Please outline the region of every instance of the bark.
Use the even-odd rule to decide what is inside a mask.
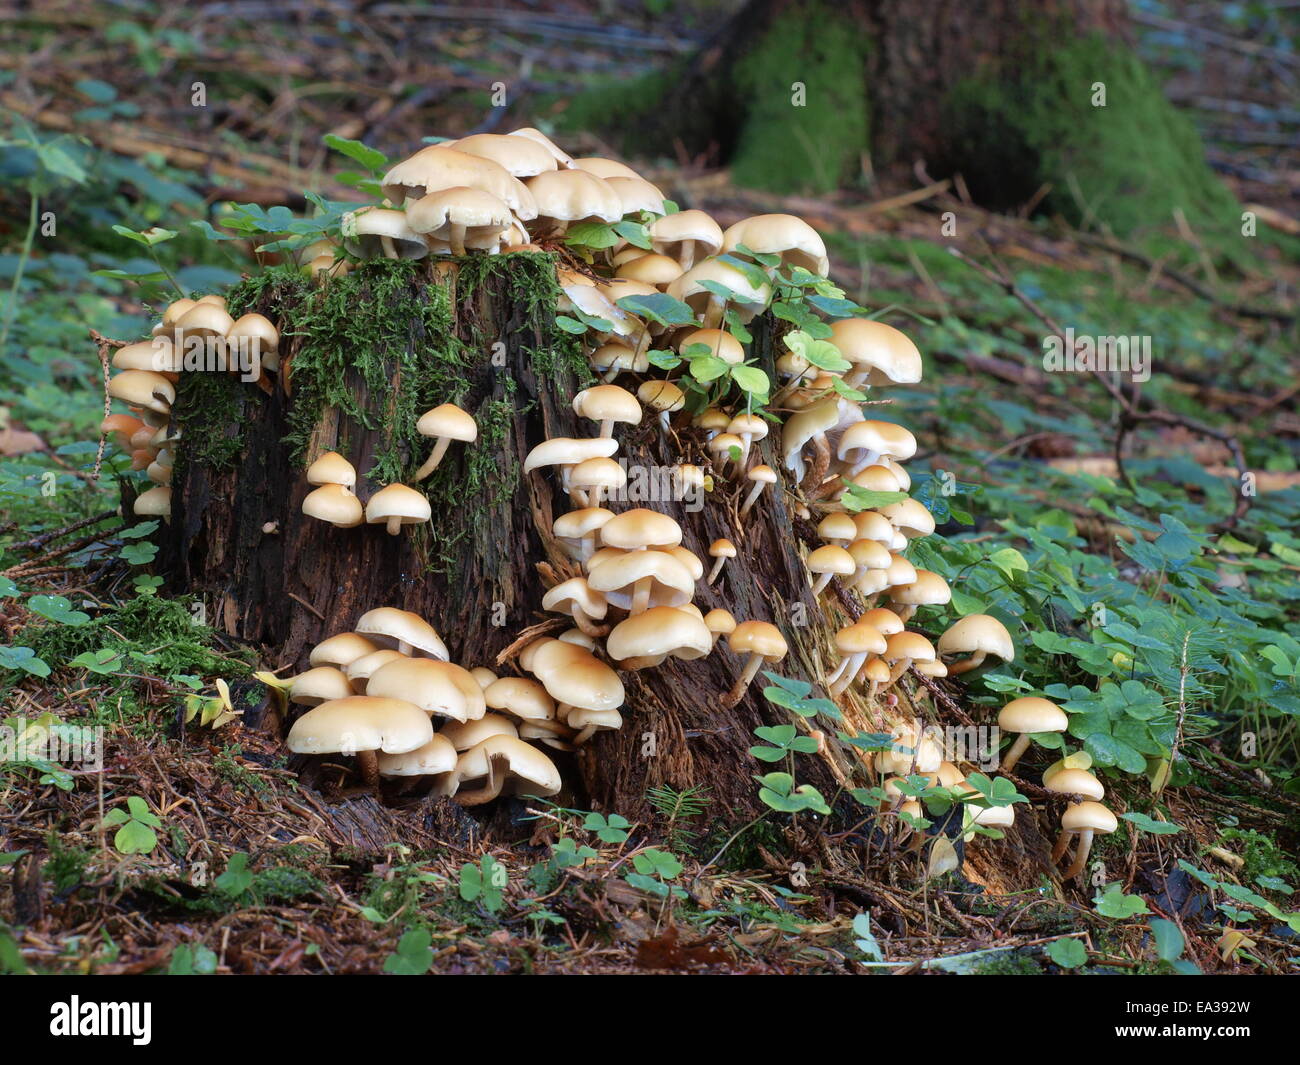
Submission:
[[[171,592],[200,595],[219,630],[260,647],[272,665],[303,667],[312,645],[349,628],[364,611],[387,604],[414,611],[435,625],[457,663],[511,673],[514,653],[502,658],[527,628],[548,621],[555,633],[569,624],[539,608],[547,586],[577,571],[548,534],[554,517],[570,508],[550,470],[516,480],[527,452],[548,437],[594,435],[595,428],[574,416],[570,401],[579,383],[569,371],[542,376],[529,353],[548,342],[550,307],[528,307],[518,297],[508,267],[457,303],[455,330],[473,350],[463,407],[472,413],[491,401],[511,403],[513,412],[496,447],[495,466],[510,490],[478,519],[439,500],[439,487],[466,469],[466,445],[456,444],[425,487],[451,556],[450,574],[429,573],[420,535],[389,536],[380,525],[341,530],[301,514],[306,464],[323,451],[337,449],[357,466],[362,501],[377,489],[363,476],[392,426],[384,416],[372,432],[326,408],[318,420],[309,454],[296,462],[284,440],[299,389],[288,395],[279,380],[270,395],[231,376],[219,384],[237,396],[244,433],[234,461],[219,468],[193,457],[178,462],[172,512],[160,558]],[[761,812],[751,774],[770,770],[747,754],[756,726],[791,720],[762,697],[760,682],[730,711],[719,706],[745,661],[721,646],[705,658],[622,675],[628,691],[622,731],[599,733],[573,756],[556,755],[576,802],[649,821],[645,791],[655,785],[708,788],[712,815],[734,825]],[[614,510],[641,504],[673,515],[685,530],[684,545],[705,561],[712,540],[728,537],[741,549],[712,587],[698,580],[695,601],[702,611],[724,606],[739,619],[773,620],[786,634],[791,654],[776,669],[784,675],[817,679],[817,648],[826,636],[799,553],[799,530],[781,492],[767,491],[740,526],[735,516],[749,485],[720,479],[701,510],[692,514],[675,501],[609,504]],[[619,456],[642,468],[707,462],[703,436],[679,415],[666,435],[652,416],[637,426],[618,426]],[[832,743],[825,758],[801,758],[798,777],[830,797],[851,757]],[[188,441],[214,431],[209,410],[187,407],[183,390],[173,414]],[[771,372],[773,324],[756,322],[756,356]],[[365,396],[376,414],[389,410],[404,381],[392,370],[392,395]],[[505,345],[504,365],[495,365],[483,336],[498,336]],[[779,468],[773,438],[757,446],[760,461]],[[273,289],[253,309],[285,313]],[[305,338],[289,337],[282,356],[290,363]],[[428,446],[407,456],[408,470],[423,462]],[[362,374],[353,369],[348,384],[364,396]],[[801,603],[809,626],[793,626]],[[438,283],[426,275],[416,285]]]

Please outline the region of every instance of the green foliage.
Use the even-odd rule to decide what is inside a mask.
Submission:
[[[172,952],[167,971],[167,975],[211,975],[216,972],[218,960],[217,955],[209,948],[200,944],[192,946],[188,944],[180,944]]]
[[[157,845],[158,839],[154,830],[162,827],[162,822],[149,808],[145,800],[138,796],[129,796],[126,801],[126,809],[118,807],[108,812],[103,821],[103,827],[118,827],[112,843],[121,854],[150,854]]]
[[[460,870],[459,895],[466,902],[473,903],[478,902],[490,913],[498,913],[504,907],[504,890],[508,882],[508,876],[505,866],[486,853],[477,865],[465,863]]]
[[[1051,941],[1046,948],[1046,953],[1054,963],[1066,969],[1078,968],[1087,962],[1087,951],[1082,942],[1075,938],[1062,938]]]
[[[385,973],[397,975],[422,975],[428,972],[433,963],[432,940],[431,934],[426,929],[413,929],[406,932],[401,936],[396,951],[386,958],[383,967]]]

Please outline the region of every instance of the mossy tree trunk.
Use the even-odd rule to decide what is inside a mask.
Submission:
[[[1233,202],[1206,166],[1198,137],[1188,121],[1171,107],[1129,43],[1125,0],[847,0],[750,0],[696,55],[652,84],[631,88],[618,123],[635,138],[629,150],[707,155],[730,165],[738,183],[783,192],[824,192],[890,173],[910,183],[915,162],[923,161],[934,178],[960,171],[978,201],[995,209],[1038,201],[1077,220],[1102,221],[1119,232],[1168,223],[1175,207],[1212,226],[1232,223]],[[599,117],[580,101],[576,110],[584,121]],[[611,97],[604,93],[598,106],[608,111]]]
[[[554,517],[570,507],[548,470],[521,476],[526,453],[547,437],[593,435],[573,414],[570,400],[586,374],[586,356],[575,340],[553,327],[554,267],[549,256],[512,255],[464,261],[438,274],[431,263],[369,262],[322,291],[278,269],[245,284],[232,298],[235,311],[259,310],[280,324],[290,391],[282,373],[270,394],[233,376],[196,375],[182,384],[174,414],[183,431],[173,491],[173,512],[160,559],[171,590],[201,596],[216,627],[262,649],[272,667],[302,667],[315,642],[350,628],[364,611],[387,604],[415,611],[435,624],[457,663],[511,673],[514,658],[500,659],[526,629],[550,620],[556,633],[569,623],[540,611],[544,591],[574,567],[548,533]],[[751,773],[766,771],[747,753],[755,726],[792,720],[762,697],[758,683],[736,708],[723,711],[719,701],[745,663],[724,648],[696,661],[669,660],[662,668],[623,674],[627,692],[622,731],[600,733],[574,756],[558,756],[576,802],[649,820],[646,789],[659,785],[708,788],[711,815],[735,825],[761,811]],[[798,545],[800,534],[780,492],[767,493],[740,525],[735,515],[746,488],[721,480],[698,512],[672,501],[626,501],[669,512],[685,529],[684,545],[706,561],[710,542],[725,535],[743,548],[714,586],[696,583],[700,610],[723,606],[741,619],[775,620],[792,644],[780,673],[815,680],[829,629],[811,600]],[[391,537],[380,524],[342,530],[302,515],[306,465],[325,450],[337,450],[357,467],[362,501],[384,484],[408,476],[427,456],[429,443],[414,433],[414,418],[430,407],[451,400],[477,416],[481,437],[471,446],[457,444],[426,484],[434,521]],[[682,461],[706,465],[703,435],[679,417],[666,433],[648,416],[641,425],[615,430],[631,470],[665,470]],[[823,758],[801,758],[800,779],[831,796],[853,757],[832,740]],[[757,327],[756,354],[771,369],[771,327]],[[778,466],[769,440],[760,460]]]

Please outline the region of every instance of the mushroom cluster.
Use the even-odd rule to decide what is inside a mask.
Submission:
[[[134,514],[170,520],[172,472],[181,430],[171,424],[171,410],[176,398],[176,385],[183,372],[243,372],[265,389],[270,387],[265,376],[278,370],[279,330],[269,319],[255,312],[233,319],[222,296],[207,295],[197,299],[182,298],[169,304],[148,338],[119,347],[110,359],[113,372],[108,383],[109,396],[127,406],[127,413],[109,411],[101,423],[101,436],[111,439],[130,455],[132,470],[145,470],[152,486],[135,497]]]
[[[364,613],[351,631],[339,633],[316,645],[309,657],[310,668],[293,678],[288,687],[289,702],[308,708],[293,724],[286,743],[292,752],[311,755],[336,754],[355,756],[363,781],[376,788],[381,778],[432,778],[433,789],[467,806],[487,802],[506,792],[549,797],[561,789],[558,769],[538,744],[569,750],[568,738],[586,737],[609,722],[608,709],[622,703],[622,688],[615,673],[597,662],[592,669],[554,654],[534,667],[539,677],[562,668],[564,678],[554,686],[570,701],[558,704],[544,684],[524,677],[499,677],[483,667],[470,670],[449,661],[448,649],[433,626],[413,612],[383,606]]]

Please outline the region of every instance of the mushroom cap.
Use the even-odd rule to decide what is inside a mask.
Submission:
[[[733,417],[726,428],[729,433],[748,437],[752,440],[763,440],[768,434],[769,430],[767,421],[760,415],[752,413],[741,413]]]
[[[456,140],[442,143],[436,147],[448,148],[495,162],[516,178],[525,178],[556,169],[558,164],[557,157],[541,143],[526,137],[486,133],[472,135]]]
[[[581,390],[574,397],[572,404],[574,412],[580,416],[598,422],[607,420],[637,425],[641,421],[643,412],[636,396],[617,385],[608,384],[595,386]]]
[[[553,720],[556,715],[555,702],[541,683],[530,678],[514,677],[504,677],[495,681],[484,690],[486,705],[492,709],[506,712],[524,720]]]
[[[450,662],[426,658],[401,658],[384,664],[370,676],[366,689],[368,695],[405,699],[430,714],[462,721],[481,717],[487,711],[483,689],[467,670]]]
[[[604,371],[615,369],[643,374],[649,367],[648,355],[644,354],[638,355],[635,350],[622,343],[605,343],[590,354],[590,361],[593,368]]]
[[[654,252],[679,259],[682,242],[691,241],[695,243],[699,251],[697,258],[714,255],[721,250],[723,243],[723,230],[708,214],[700,210],[691,209],[660,217],[650,225],[649,232]]]
[[[813,573],[822,574],[847,575],[853,573],[856,567],[853,559],[847,550],[836,545],[824,545],[810,552],[807,561],[808,569]]]
[[[109,392],[112,397],[120,399],[133,406],[164,414],[169,413],[171,406],[175,401],[175,391],[171,382],[159,373],[146,370],[125,370],[111,377],[109,384]]]
[[[110,364],[115,370],[150,371],[161,374],[182,372],[183,368],[183,354],[172,342],[170,337],[164,334],[150,340],[133,343],[120,348],[114,354]]]
[[[671,655],[686,659],[700,658],[712,650],[713,636],[703,619],[689,612],[667,606],[650,608],[619,623],[610,633],[606,643],[607,654],[616,661],[638,658]]]
[[[758,654],[765,658],[776,660],[784,657],[788,649],[787,642],[777,627],[769,623],[751,620],[740,623],[728,636],[728,646],[734,652],[740,654]]]
[[[902,659],[910,659],[915,662],[931,661],[936,657],[934,648],[930,641],[920,634],[904,630],[887,637],[887,647],[881,657],[887,661],[898,661]]]
[[[569,475],[571,487],[581,489],[596,487],[605,488],[619,488],[627,484],[627,472],[621,464],[612,458],[602,458],[598,457],[586,460],[572,467]]]
[[[680,276],[683,270],[680,264],[674,259],[668,256],[656,253],[641,254],[617,267],[616,278],[642,282],[655,286],[666,286]]]
[[[764,309],[771,294],[771,286],[766,283],[755,285],[743,271],[732,265],[714,258],[709,258],[691,268],[671,283],[667,290],[668,294],[686,303],[698,314],[714,295],[703,283],[712,282],[720,284],[730,291],[734,297],[727,301],[740,313],[742,318],[747,315],[751,317]]]
[[[217,337],[225,338],[235,321],[222,304],[207,302],[205,297],[178,318],[175,324],[176,330],[184,336]]]
[[[842,540],[851,541],[856,538],[856,527],[851,516],[846,513],[838,511],[829,513],[822,518],[817,527],[817,535],[824,540]]]
[[[477,424],[472,416],[454,404],[446,403],[425,412],[416,423],[417,432],[426,437],[435,438],[444,437],[463,442],[471,442],[477,439],[478,431]]]
[[[893,543],[895,536],[895,529],[887,517],[874,511],[863,511],[853,515],[858,537],[876,541],[888,547]]]
[[[609,223],[621,220],[624,213],[619,195],[606,181],[584,170],[576,169],[563,169],[540,174],[528,180],[527,185],[536,205],[538,218],[569,222],[593,218]]]
[[[588,576],[588,583],[592,590],[603,594],[609,603],[627,609],[633,602],[633,588],[640,580],[652,579],[650,601],[652,606],[680,606],[690,601],[694,591],[694,579],[690,571],[680,560],[665,551],[647,549],[635,551],[607,559],[592,567]]]
[[[542,145],[556,160],[558,165],[564,167],[571,167],[575,165],[575,160],[551,141],[544,133],[533,127],[522,127],[509,133],[506,136],[525,137]]]
[[[1015,658],[1015,648],[1010,634],[1003,624],[995,618],[986,614],[971,614],[962,618],[944,632],[938,642],[939,655],[950,655],[980,652],[996,655],[1006,662]]]
[[[900,460],[905,460],[915,456],[917,444],[915,436],[903,426],[890,422],[875,420],[862,420],[850,425],[841,436],[836,456],[843,462],[854,452],[885,454]]]
[[[730,559],[737,556],[737,550],[734,544],[729,540],[725,538],[720,538],[712,542],[709,549],[709,555],[714,558],[723,557]]]
[[[189,298],[182,298],[172,302],[165,308],[161,318],[161,325],[169,328],[175,325],[183,315],[195,305],[197,301]]]
[[[922,358],[915,345],[905,334],[891,326],[878,321],[855,317],[838,320],[832,324],[830,342],[836,346],[847,361],[870,368],[869,383],[874,386],[892,384],[916,384],[922,378]]]
[[[901,532],[909,539],[913,539],[932,535],[935,529],[935,521],[929,510],[920,501],[911,498],[880,508],[880,512]]]
[[[681,409],[685,403],[685,394],[680,387],[668,381],[653,380],[642,383],[638,388],[637,397],[642,403],[656,411],[671,413]]]
[[[1083,801],[1068,807],[1062,816],[1062,828],[1071,832],[1091,831],[1095,833],[1110,834],[1118,828],[1117,819],[1113,812],[1097,801]]]
[[[385,523],[391,518],[398,517],[403,525],[424,523],[431,519],[431,507],[428,498],[420,492],[404,484],[396,483],[386,486],[372,496],[366,505],[365,513],[367,522],[373,524]]]
[[[403,777],[436,775],[453,771],[457,762],[457,752],[450,740],[443,734],[437,733],[424,745],[411,751],[396,754],[380,753],[377,758],[379,776],[387,777]]]
[[[552,529],[555,536],[565,539],[578,539],[598,530],[616,515],[604,507],[588,507],[566,512],[555,519]]]
[[[917,569],[914,581],[892,588],[890,592],[890,601],[913,606],[946,604],[951,601],[951,589],[945,580],[938,574],[924,569]]]
[[[590,588],[587,580],[582,577],[574,577],[551,588],[544,595],[542,605],[544,610],[570,615],[580,609],[582,613],[591,618],[600,619],[605,617],[607,610],[607,604],[604,596]]]
[[[315,489],[304,498],[301,511],[307,516],[328,522],[342,528],[349,528],[361,525],[364,519],[364,510],[360,500],[341,484],[329,483]]]
[[[355,486],[357,477],[356,471],[350,462],[335,452],[324,452],[309,467],[306,475],[309,484],[315,485],[336,484],[351,488]]]
[[[496,735],[518,736],[517,726],[505,715],[487,712],[482,718],[463,722],[450,721],[443,726],[439,734],[445,737],[453,746],[456,751],[464,751],[490,737]]]
[[[572,159],[572,164],[574,168],[580,169],[606,180],[612,177],[631,178],[640,178],[637,172],[626,164],[602,157],[585,157]]]
[[[557,702],[600,710],[616,709],[623,704],[625,696],[623,684],[616,673],[582,646],[555,639],[539,649],[531,659],[533,672],[541,680],[547,691]]]
[[[640,548],[674,546],[680,544],[683,535],[680,525],[668,515],[645,508],[634,508],[616,515],[601,527],[601,542],[608,546],[630,550]]]
[[[227,334],[227,341],[248,340],[254,344],[259,354],[270,354],[278,351],[280,336],[278,328],[266,317],[258,313],[248,313],[233,322]]]
[[[366,637],[382,648],[397,648],[400,643],[405,643],[431,657],[446,661],[450,659],[447,648],[432,625],[415,613],[391,607],[384,607],[371,610],[362,615],[354,627],[355,632]]]
[[[1030,696],[1015,699],[1009,702],[998,712],[998,727],[1006,732],[1025,733],[1063,732],[1068,728],[1069,720],[1067,715],[1057,704],[1041,697]],[[940,644],[942,654],[942,638]]]
[[[533,448],[526,457],[523,471],[525,475],[535,469],[553,465],[574,465],[593,457],[610,457],[618,450],[618,442],[611,437],[572,438],[556,437],[547,440]]]
[[[328,638],[315,646],[310,653],[309,662],[311,666],[332,665],[342,668],[354,660],[380,649],[378,645],[365,637],[353,632],[343,632]]]
[[[171,512],[171,490],[169,486],[160,484],[150,488],[136,497],[133,507],[134,514],[143,517],[169,517]]]
[[[881,683],[887,682],[892,672],[887,664],[879,656],[868,660],[864,666],[864,676],[870,681]]]
[[[1104,797],[1105,791],[1104,787],[1096,776],[1087,770],[1075,768],[1062,768],[1043,783],[1046,789],[1053,792],[1063,794],[1080,795],[1089,800],[1099,800]]]
[[[366,694],[369,680],[377,670],[394,661],[406,660],[407,656],[394,649],[388,648],[380,648],[355,659],[344,666],[343,672],[358,694]]]
[[[751,251],[762,254],[779,254],[783,261],[801,267],[818,276],[826,276],[830,269],[824,242],[821,237],[808,223],[794,215],[784,214],[765,214],[750,217],[737,222],[724,232],[723,252],[735,252],[743,245]]]
[[[986,827],[1009,827],[1015,823],[1015,811],[1013,806],[977,807],[973,808],[972,823]]]
[[[616,176],[602,178],[614,191],[620,202],[623,215],[632,215],[641,212],[646,212],[656,215],[663,215],[665,211],[664,203],[665,197],[662,191],[652,183],[638,176]]]
[[[879,463],[875,463],[863,468],[853,475],[850,479],[852,484],[870,491],[887,492],[906,491],[904,484],[897,473],[889,467]],[[910,480],[906,483],[910,486]]]
[[[868,654],[879,655],[885,653],[888,639],[873,626],[860,619],[854,623],[839,630],[836,636],[836,647],[843,654]]]
[[[444,240],[448,239],[453,227],[461,226],[482,236],[500,234],[514,224],[514,217],[506,203],[498,197],[480,188],[457,186],[431,192],[408,205],[405,215],[407,224],[413,232]]]
[[[823,434],[837,424],[839,417],[839,406],[836,397],[830,396],[804,407],[790,416],[783,425],[781,436],[783,462],[787,468],[795,472],[802,478],[804,468],[800,453],[804,445],[816,435]]]
[[[888,586],[912,584],[917,581],[920,572],[915,567],[912,562],[902,555],[894,552],[890,552],[888,565],[885,576]],[[880,547],[874,541],[862,541]]]
[[[684,334],[676,345],[679,354],[697,343],[706,346],[713,356],[730,365],[738,365],[744,361],[745,354],[743,345],[733,334],[726,330],[718,328],[694,329]]]
[[[338,668],[331,666],[318,666],[305,671],[294,678],[289,691],[289,701],[303,705],[313,706],[325,701],[352,696],[355,692],[344,673]]]
[[[451,188],[466,187],[488,192],[504,203],[517,218],[527,221],[537,216],[537,207],[527,187],[503,167],[490,159],[438,145],[430,145],[390,169],[382,180],[384,195],[390,202],[401,205],[408,199],[419,199],[431,193]]]
[[[776,472],[769,466],[762,463],[751,468],[747,475],[747,479],[756,483],[761,482],[765,484],[771,484],[776,482],[778,478]]]
[[[727,635],[734,631],[737,626],[734,616],[725,609],[715,608],[704,615],[704,623],[711,633],[719,635]]]
[[[421,747],[433,738],[433,730],[428,716],[415,705],[399,699],[350,696],[321,703],[300,717],[291,728],[287,741],[288,750],[303,754],[353,753],[361,751],[382,751],[388,753],[403,753]]]
[[[453,786],[458,788],[464,780],[480,779],[488,775],[491,761],[499,759],[507,762],[509,776],[513,779],[515,792],[522,794],[546,796],[558,793],[562,786],[562,779],[553,762],[542,752],[521,739],[507,735],[496,735],[489,737],[460,755],[452,775]]]
[[[428,243],[424,236],[413,231],[408,225],[406,215],[401,211],[384,208],[372,207],[349,212],[341,219],[341,232],[347,252],[362,258],[373,258],[384,254],[383,238],[389,238],[400,259],[418,259],[428,254]]]
[[[869,570],[886,572],[891,564],[892,560],[891,552],[876,540],[864,539],[853,539],[846,549],[854,561],[856,567],[864,567]]]

